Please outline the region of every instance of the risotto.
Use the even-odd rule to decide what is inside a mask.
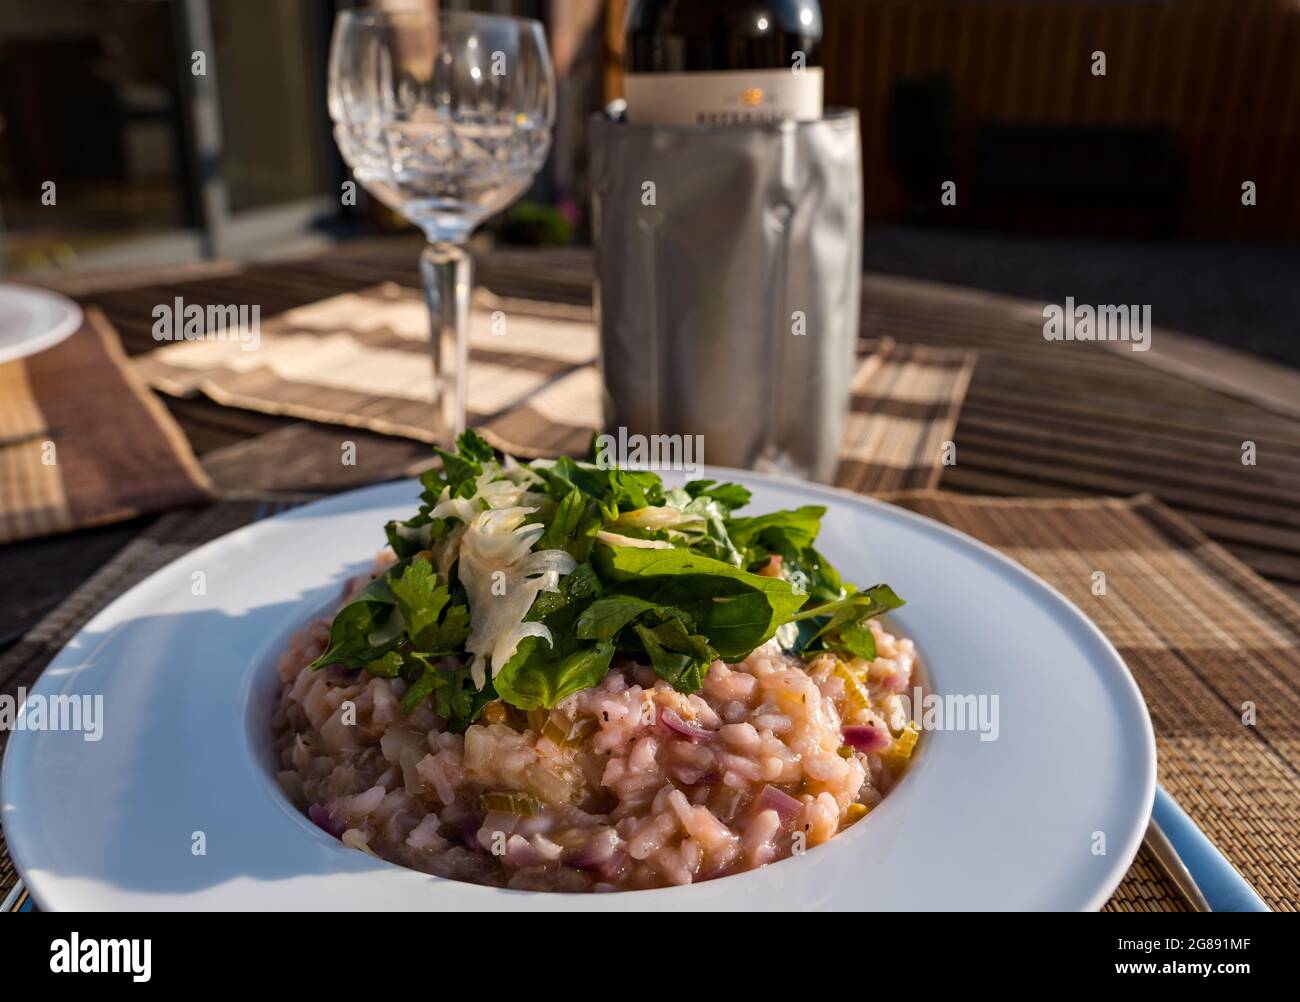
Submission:
[[[545,488],[555,486],[545,471],[535,481],[495,462],[483,444],[460,486],[432,476],[424,508],[410,521],[390,524],[387,550],[372,574],[350,583],[339,611],[297,633],[279,660],[281,689],[273,717],[280,786],[309,817],[343,844],[419,871],[477,883],[536,891],[612,891],[672,886],[733,874],[811,850],[865,816],[897,782],[919,737],[905,698],[916,664],[912,641],[894,636],[875,616],[902,603],[885,585],[860,593],[811,548],[820,511],[778,512],[748,520],[730,516],[749,497],[735,485],[655,491],[653,482],[623,502],[589,479],[590,506],[574,485],[576,473],[553,491],[565,499],[548,505]],[[725,537],[729,561],[716,559],[722,540],[681,532],[681,516],[707,488],[715,505],[709,530]],[[476,552],[475,533],[489,533],[502,512],[538,512],[536,523],[507,515],[507,527],[492,545]],[[589,515],[585,543],[551,527],[577,524],[579,507]]]
[[[699,693],[683,696],[643,665],[628,664],[608,674],[601,684],[574,694],[544,716],[500,709],[460,734],[449,733],[427,705],[405,718],[399,708],[406,683],[335,668],[312,674],[305,666],[325,649],[327,619],[299,633],[278,663],[283,686],[275,716],[281,785],[315,822],[350,846],[438,876],[522,889],[562,891],[615,890],[684,884],[753,868],[821,844],[869,812],[897,780],[917,737],[900,694],[909,685],[914,659],[911,640],[897,639],[873,623],[880,656],[868,665],[821,656],[806,665],[768,644],[737,665],[714,662]]]

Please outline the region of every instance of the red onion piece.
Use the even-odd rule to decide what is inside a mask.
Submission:
[[[628,861],[628,857],[626,853],[620,851],[615,854],[598,869],[599,874],[606,882],[614,882],[622,873]]]
[[[889,735],[873,726],[869,725],[850,725],[842,728],[842,736],[845,743],[857,750],[869,753],[876,753],[884,750],[889,744]]]
[[[547,861],[531,842],[521,836],[515,835],[509,838],[506,844],[506,851],[502,859],[503,864],[516,868],[531,867],[543,865]]]
[[[518,815],[494,810],[487,813],[478,829],[476,843],[480,847],[489,852],[493,851],[493,840],[497,837],[497,833],[503,833],[507,838],[513,834],[521,819]]]
[[[478,831],[482,824],[482,820],[473,814],[462,821],[460,829],[462,840],[467,848],[476,851],[482,851],[482,847],[478,841]]]
[[[775,811],[781,820],[783,826],[788,826],[796,821],[802,814],[804,806],[801,801],[772,785],[767,783],[762,790],[757,802],[758,811],[769,810]]]
[[[663,709],[659,715],[659,720],[670,730],[694,743],[704,743],[713,739],[714,732],[693,721],[684,720],[677,712],[671,709]]]
[[[597,832],[589,839],[586,844],[571,855],[565,864],[579,870],[599,872],[614,858],[620,840],[616,831],[610,827]]]
[[[721,775],[715,770],[706,770],[687,765],[678,765],[673,767],[673,776],[681,783],[686,786],[707,785],[715,784],[721,781]]]
[[[340,838],[347,826],[341,821],[337,821],[331,817],[323,806],[314,803],[309,805],[307,813],[310,820],[333,837]]]

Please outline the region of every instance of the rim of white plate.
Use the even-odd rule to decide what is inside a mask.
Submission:
[[[0,283],[0,298],[8,298],[28,307],[35,319],[42,320],[48,325],[43,331],[9,342],[0,337],[0,363],[21,359],[48,349],[63,341],[81,327],[84,317],[81,307],[68,297],[45,290],[12,283]]]
[[[1118,886],[1140,847],[1154,798],[1156,753],[1153,728],[1140,690],[1120,655],[1096,625],[1056,589],[992,547],[938,521],[881,500],[783,475],[709,467],[705,476],[763,483],[808,495],[823,495],[850,506],[881,512],[971,550],[1042,594],[1073,627],[1079,628],[1110,665],[1103,681],[1118,685],[1140,730],[1141,759],[1138,786],[1140,810],[1135,813],[1114,849],[1106,854],[1109,864],[1091,896],[1074,906],[1084,910],[1098,910]],[[358,504],[368,496],[408,487],[419,490],[414,479],[378,484],[315,501],[241,527],[190,551],[184,558],[200,559],[208,552],[242,542],[248,543],[265,533],[279,531],[286,521],[329,511],[333,506],[350,511],[383,506]],[[244,750],[262,776],[268,775],[250,723],[260,712],[247,700],[281,641],[311,619],[306,614],[258,647],[262,655],[240,677]],[[905,780],[872,812],[874,816],[901,809],[903,800],[924,793],[922,777],[929,764],[940,754],[950,735],[943,731],[925,734],[922,753]],[[696,888],[721,885],[742,894],[741,885],[771,869],[796,867],[807,857],[683,888],[665,888],[621,893],[613,897],[628,897],[653,908],[655,898],[680,902],[680,895]],[[307,836],[342,853],[354,853],[315,827],[268,781],[267,793],[298,822]],[[77,634],[90,631],[99,621],[114,619],[119,606],[173,567],[175,561],[157,570],[98,612]],[[449,880],[461,889],[472,888],[506,896],[494,902],[508,907],[510,898],[550,899],[609,898],[605,895],[594,896],[493,889]],[[825,849],[845,849],[868,836],[869,825],[859,825],[837,836]],[[7,751],[0,779],[0,796],[13,786],[12,757]],[[23,838],[10,839],[10,852],[19,871],[25,875]],[[48,908],[38,880],[25,880],[33,898],[40,907]],[[937,692],[944,688],[932,665],[927,665],[930,686]],[[383,865],[415,877],[427,876],[383,860]],[[10,735],[10,749],[29,734],[20,732]],[[54,667],[67,650],[66,645],[47,668]],[[3,812],[6,835],[11,836],[7,812]],[[1099,659],[1089,656],[1089,662],[1099,668]],[[31,691],[46,678],[44,672]],[[320,874],[323,880],[336,875]]]

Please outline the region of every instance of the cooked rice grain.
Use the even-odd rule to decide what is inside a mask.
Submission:
[[[898,694],[909,688],[915,660],[912,642],[892,636],[873,620],[879,658],[845,665],[826,655],[804,664],[768,644],[737,665],[714,663],[699,694],[682,695],[641,665],[613,669],[600,685],[565,699],[548,723],[499,704],[462,735],[448,733],[427,704],[406,717],[399,710],[405,683],[338,668],[304,670],[326,648],[329,620],[322,620],[297,633],[278,663],[282,687],[273,721],[283,791],[344,844],[414,869],[449,878],[512,888],[553,891],[608,891],[688,884],[761,866],[826,841],[876,805],[897,779],[886,762],[901,760],[895,741],[907,722]],[[870,755],[843,748],[842,725],[872,725],[890,736],[885,750]],[[665,711],[711,732],[704,740],[688,738],[664,723]],[[504,801],[512,810],[484,810],[483,793],[517,795]],[[798,810],[774,792],[763,798],[768,784],[796,799]]]

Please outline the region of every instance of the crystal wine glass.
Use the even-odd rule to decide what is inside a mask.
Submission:
[[[477,225],[519,198],[547,157],[555,114],[555,81],[542,26],[535,20],[475,13],[348,11],[338,15],[332,39],[329,74],[329,109],[339,150],[358,181],[375,197],[421,228],[429,242],[421,256],[421,274],[431,315],[435,415],[434,438],[448,443],[465,428],[467,402],[468,318],[472,263],[463,246]]]

